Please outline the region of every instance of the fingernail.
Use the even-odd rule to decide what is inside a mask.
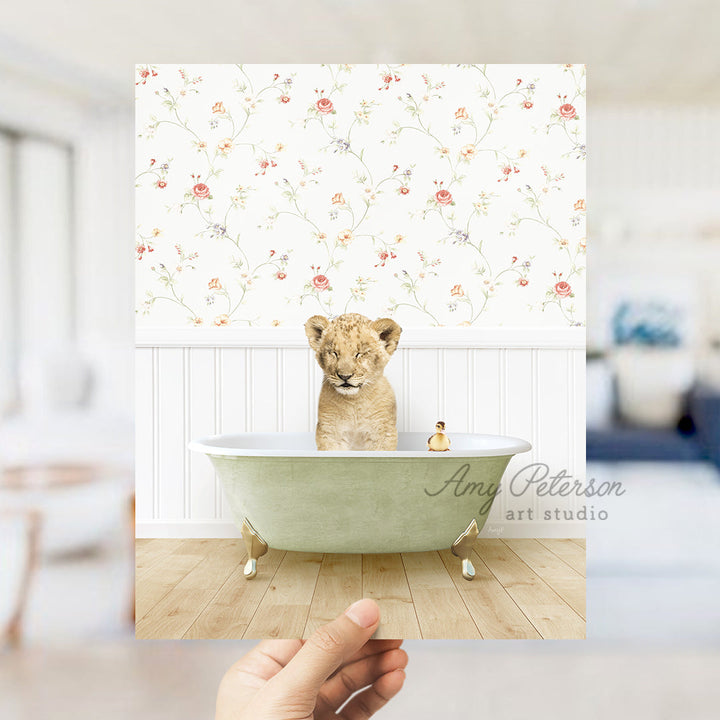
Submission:
[[[379,609],[377,605],[373,600],[367,599],[362,599],[352,604],[345,612],[346,616],[350,618],[353,622],[363,628],[368,628],[375,624],[379,619]]]

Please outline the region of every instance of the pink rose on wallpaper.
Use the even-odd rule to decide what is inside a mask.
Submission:
[[[258,161],[258,163],[260,170],[254,174],[257,176],[260,175],[265,175],[267,168],[272,167],[272,168],[277,167],[277,163],[273,160],[269,160],[266,158]],[[301,181],[299,185],[304,186],[304,181]]]
[[[287,276],[285,272],[279,271],[276,273],[276,277],[278,280],[282,280],[286,278]]]
[[[405,195],[409,194],[410,190],[408,187],[403,185],[398,188],[398,190],[399,194],[404,195]]]
[[[318,111],[322,114],[327,114],[332,113],[334,108],[333,104],[329,98],[320,98],[316,103],[316,107]]]
[[[193,194],[200,199],[204,199],[209,197],[210,193],[210,189],[206,184],[202,183],[197,183],[192,189]]]
[[[386,262],[390,259],[396,259],[397,255],[391,251],[389,253],[386,251],[379,251],[378,256],[379,262],[374,265],[374,267],[386,267]]]
[[[161,189],[165,188],[167,185],[167,183],[166,182],[162,180],[158,180],[156,184],[157,187]]]
[[[222,314],[215,317],[214,324],[217,326],[225,326],[230,324],[230,317],[226,314]]]
[[[468,118],[469,116],[465,107],[459,107],[455,113],[455,118],[461,120],[469,119]]]
[[[457,297],[463,297],[465,294],[460,284],[457,284],[452,287],[451,291],[451,295]]]
[[[451,194],[448,190],[442,189],[435,194],[435,198],[437,202],[441,205],[445,206],[450,204],[453,199]]]
[[[352,230],[346,229],[339,233],[337,237],[338,241],[344,245],[346,245],[351,241],[353,237]]]
[[[135,85],[145,85],[149,77],[152,75],[152,77],[156,77],[158,74],[155,70],[151,70],[148,66],[144,68],[138,68],[138,72],[140,79]]]
[[[214,104],[212,108],[212,112],[215,113],[224,114],[225,112],[225,108],[222,102],[219,101]]]
[[[337,193],[333,195],[332,200],[332,204],[338,204],[342,205],[345,204],[345,200],[342,193]]]
[[[208,284],[208,288],[212,290],[215,289],[219,290],[223,288],[219,280],[219,278],[213,278]]]
[[[280,102],[284,104],[289,103],[290,101],[290,97],[286,95],[281,95],[280,98]]]
[[[528,285],[529,281],[525,278],[520,278],[517,282],[518,285],[522,287],[524,287]]]
[[[568,283],[564,281],[559,281],[554,287],[555,292],[558,296],[563,297],[568,297],[571,293],[571,287]]]
[[[586,204],[584,199],[579,199],[574,205],[574,210],[579,211],[586,211]]]
[[[325,276],[320,274],[315,276],[312,280],[312,284],[313,284],[315,288],[321,291],[326,290],[330,284],[329,279]]]
[[[559,109],[559,112],[562,117],[566,119],[571,119],[575,117],[576,113],[574,106],[568,103],[562,104]]]
[[[530,109],[533,107],[533,103],[530,101],[525,101],[523,104],[523,108],[526,109]]]

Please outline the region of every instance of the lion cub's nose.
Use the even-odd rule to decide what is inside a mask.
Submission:
[[[346,381],[354,374],[343,375],[339,373],[338,372],[338,377],[344,381]]]

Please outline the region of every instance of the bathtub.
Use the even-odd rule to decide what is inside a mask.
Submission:
[[[428,433],[399,433],[397,451],[316,451],[314,433],[245,433],[210,437],[189,443],[189,449],[206,454],[214,465],[232,513],[244,539],[248,555],[244,576],[249,579],[256,575],[258,558],[270,547],[283,550],[328,553],[390,553],[424,551],[450,548],[462,561],[462,574],[468,580],[475,576],[469,552],[485,522],[503,474],[512,456],[530,450],[530,443],[514,437],[452,433],[450,452],[429,452],[426,445]]]

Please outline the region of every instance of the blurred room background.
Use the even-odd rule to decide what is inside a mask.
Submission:
[[[470,707],[455,679],[471,666],[492,688],[520,680],[538,692],[514,693],[511,715],[532,711],[536,717],[594,716],[621,707],[639,718],[658,717],[669,708],[695,718],[719,699],[708,673],[720,656],[720,408],[720,157],[720,55],[716,42],[720,6],[708,0],[615,0],[582,9],[568,0],[505,3],[488,7],[469,2],[430,3],[312,0],[292,19],[288,2],[205,3],[101,2],[27,2],[4,7],[0,41],[0,630],[0,715],[7,718],[44,717],[115,717],[191,718],[206,714],[222,669],[250,645],[138,643],[132,641],[133,269],[133,99],[135,63],[269,61],[437,62],[490,59],[494,62],[587,62],[589,159],[588,476],[623,481],[624,497],[587,503],[608,509],[608,520],[588,523],[588,635],[596,643],[410,644],[409,688],[385,717],[422,717]],[[562,707],[539,700],[559,677],[566,700]],[[498,696],[489,700],[488,709],[506,717]],[[67,690],[80,676],[87,679],[85,691]]]

